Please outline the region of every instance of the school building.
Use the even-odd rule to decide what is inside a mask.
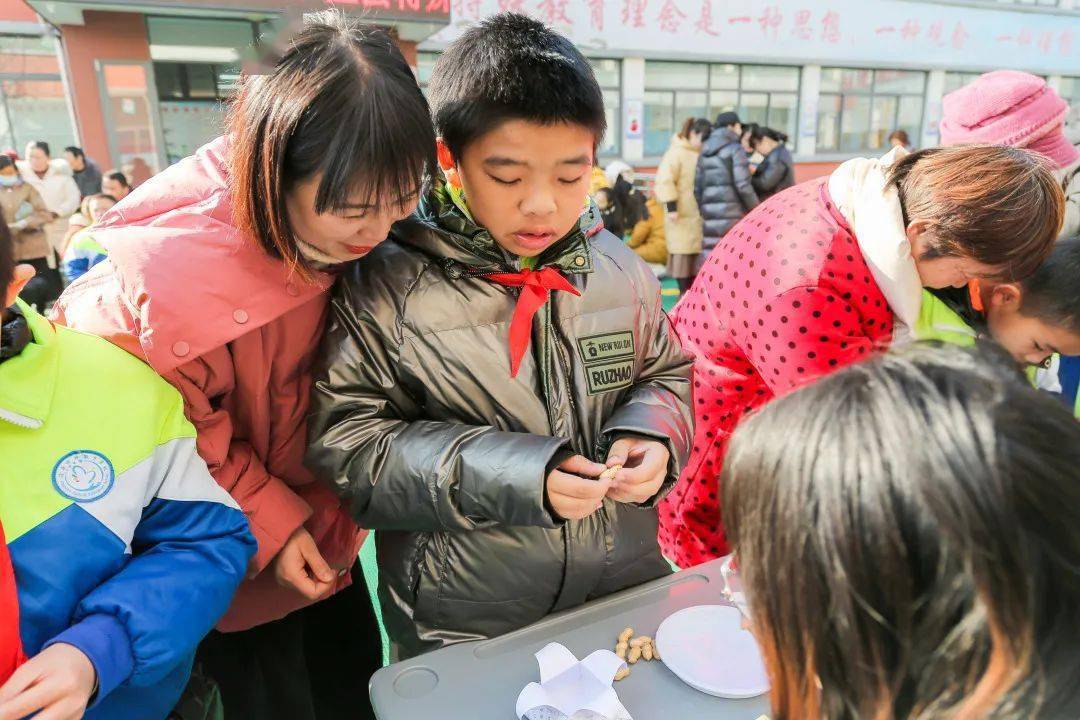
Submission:
[[[592,61],[607,100],[610,131],[601,151],[603,159],[621,158],[640,168],[654,167],[684,119],[693,115],[713,119],[721,111],[736,110],[744,120],[765,124],[787,134],[803,179],[827,172],[842,160],[862,154],[880,154],[893,130],[905,129],[915,147],[937,145],[942,96],[988,70],[1020,69],[1043,76],[1065,97],[1080,104],[1080,0],[569,0],[454,0],[451,25],[420,45],[418,68],[422,84],[428,77],[437,53],[469,24],[504,9],[522,9],[568,34]]]
[[[186,155],[219,132],[223,109],[257,38],[272,37],[304,11],[331,4],[393,28],[422,85],[426,84],[439,51],[468,25],[504,9],[531,13],[568,35],[591,59],[607,100],[610,130],[600,151],[604,160],[621,158],[642,169],[654,167],[683,119],[735,109],[746,120],[765,124],[787,133],[803,178],[823,173],[845,158],[882,151],[892,130],[905,129],[916,147],[936,145],[942,95],[987,70],[1013,67],[1042,75],[1067,99],[1080,103],[1080,0],[235,0],[0,0],[0,147],[22,148],[28,140],[46,139],[56,147],[80,143],[104,168],[141,164],[153,172]]]
[[[127,168],[139,180],[184,157],[220,133],[224,109],[242,71],[258,67],[256,39],[272,39],[298,21],[302,13],[330,5],[369,17],[371,21],[392,28],[407,58],[415,65],[417,43],[447,26],[451,0],[99,0],[0,0],[0,148],[12,146],[22,153],[27,141],[41,139],[50,142],[55,156],[67,145],[81,145],[102,168]]]

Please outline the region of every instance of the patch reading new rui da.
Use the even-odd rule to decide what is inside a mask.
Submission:
[[[586,377],[588,394],[593,395],[629,386],[633,383],[634,363],[634,339],[631,330],[587,336],[578,340]]]

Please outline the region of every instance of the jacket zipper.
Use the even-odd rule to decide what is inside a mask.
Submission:
[[[44,423],[39,420],[25,416],[0,408],[0,419],[21,428],[35,430],[41,428]]]
[[[564,355],[563,335],[556,330],[555,323],[551,321],[552,315],[549,308],[544,319],[545,331],[550,337],[550,350],[557,359],[565,380],[564,389],[570,410],[569,425],[568,429],[572,446],[576,445],[578,436],[576,431],[577,417],[577,409],[573,394],[571,370]],[[574,448],[580,452],[586,448]]]
[[[543,332],[547,339],[545,351],[552,354],[556,357],[565,379],[564,389],[570,409],[570,413],[568,433],[571,446],[577,452],[585,449],[574,447],[577,443],[576,425],[577,411],[576,404],[573,396],[570,369],[564,356],[562,345],[556,346],[562,340],[562,336],[558,334],[551,319],[551,303],[554,297],[549,297],[549,301],[542,306],[539,314]],[[485,270],[477,271],[463,270],[451,259],[447,264],[447,272],[456,267],[456,271],[460,276],[469,277],[484,277],[505,272],[516,272],[512,270]],[[549,419],[549,428],[557,410],[553,405],[549,393],[545,392],[545,404],[548,409]],[[541,357],[539,362],[543,364],[547,358]]]

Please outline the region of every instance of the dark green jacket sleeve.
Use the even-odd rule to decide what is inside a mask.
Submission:
[[[309,431],[308,467],[331,485],[348,504],[352,516],[363,528],[419,531],[466,531],[497,524],[555,527],[555,523],[544,504],[546,465],[566,441],[546,436],[500,431],[492,427],[419,420],[420,408],[398,382],[393,369],[394,341],[384,335],[375,319],[353,307],[341,282],[332,305],[332,317],[323,345],[321,362],[315,373]]]

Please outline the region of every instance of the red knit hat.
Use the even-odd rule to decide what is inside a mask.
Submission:
[[[1019,71],[1002,70],[988,73],[943,98],[943,116],[940,124],[941,142],[943,146],[973,143],[1003,145],[1025,148],[1046,156],[1060,169],[1080,160],[1080,151],[1067,141],[1063,132],[1063,123],[1069,105],[1039,77]]]

